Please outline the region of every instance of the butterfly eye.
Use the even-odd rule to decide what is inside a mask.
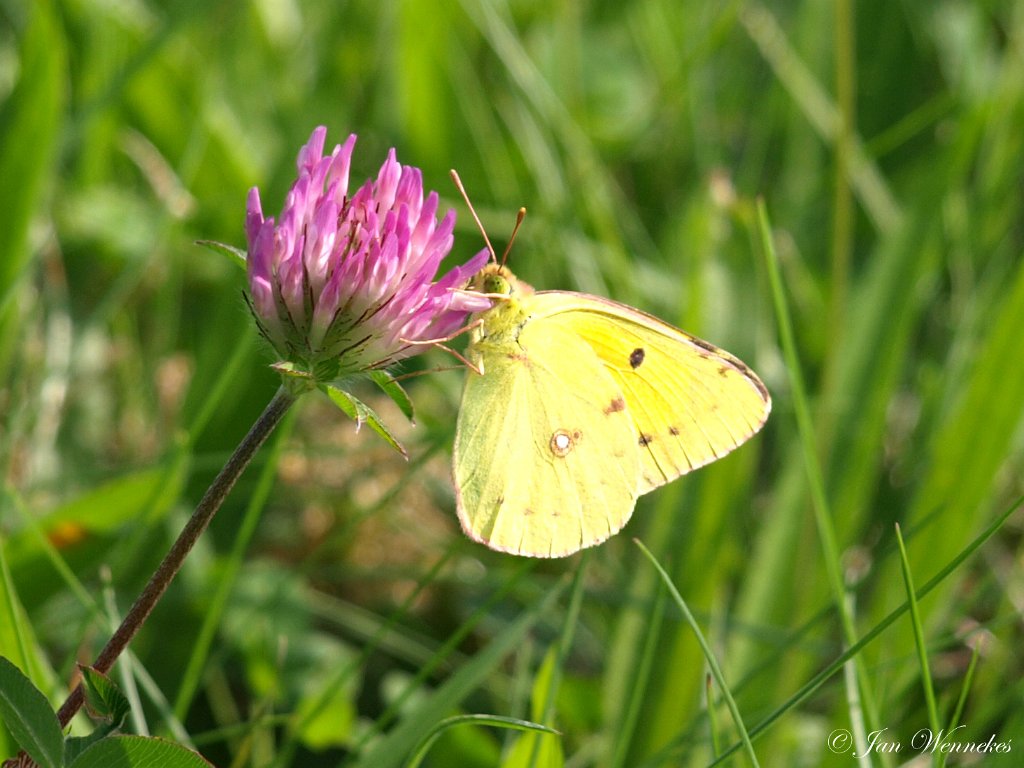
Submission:
[[[499,274],[490,274],[485,278],[483,286],[485,294],[498,294],[507,295],[511,293],[510,284],[506,278]]]

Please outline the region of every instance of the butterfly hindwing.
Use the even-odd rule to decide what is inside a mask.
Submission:
[[[618,383],[588,344],[570,332],[526,321],[513,342],[481,343],[475,347],[484,374],[468,373],[459,415],[453,459],[460,521],[467,535],[493,548],[522,555],[558,557],[602,541],[626,525],[635,504],[641,459],[634,438],[634,427]]]
[[[531,321],[548,329],[558,328],[587,342],[619,386],[635,425],[633,438],[640,447],[642,472],[638,494],[646,493],[733,450],[761,428],[770,410],[770,399],[764,385],[746,365],[728,353],[636,309],[605,299],[571,292],[547,291],[531,295]]]

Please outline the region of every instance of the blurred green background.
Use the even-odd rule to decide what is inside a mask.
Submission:
[[[244,273],[194,241],[207,238],[243,246],[244,195],[258,184],[267,214],[279,212],[300,147],[317,124],[328,125],[328,147],[357,132],[353,182],[374,175],[390,146],[460,213],[452,264],[482,245],[446,174],[456,167],[499,249],[521,205],[530,210],[511,257],[512,269],[534,286],[598,292],[643,308],[733,351],[762,375],[775,399],[766,431],[728,458],[642,499],[626,532],[586,555],[539,563],[491,553],[461,535],[447,469],[462,372],[440,372],[411,380],[417,427],[381,406],[410,449],[408,463],[317,396],[307,397],[241,480],[116,676],[137,700],[133,727],[192,744],[218,766],[397,766],[442,718],[461,713],[490,713],[550,722],[561,739],[465,725],[447,730],[427,756],[429,766],[705,766],[739,738],[695,639],[631,537],[640,537],[663,563],[712,644],[763,766],[850,765],[855,758],[828,749],[836,727],[905,743],[901,755],[871,754],[871,765],[894,766],[914,756],[911,736],[936,722],[965,724],[956,741],[1012,740],[1014,751],[983,764],[1016,766],[1023,743],[1021,516],[1016,514],[919,604],[931,695],[908,614],[896,619],[840,670],[831,663],[907,599],[893,525],[901,524],[914,581],[919,588],[955,558],[1021,494],[1024,291],[1024,3],[1015,1],[651,2],[195,2],[0,0],[0,513],[0,648],[59,705],[75,664],[95,656],[210,481],[277,387],[243,301]],[[756,223],[756,198],[768,208],[814,428],[801,436]],[[814,513],[806,456],[820,461],[826,505]],[[425,369],[451,365],[439,352],[413,363]],[[15,751],[0,728],[0,756]]]

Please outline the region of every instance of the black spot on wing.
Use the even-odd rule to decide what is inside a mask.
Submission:
[[[643,363],[645,356],[645,351],[641,346],[632,351],[629,357],[629,362],[632,368],[635,369],[639,367]]]
[[[670,426],[669,429],[669,433],[673,436],[678,436],[680,433],[679,429],[675,426]]]
[[[641,433],[638,440],[638,444],[642,447],[645,447],[651,444],[654,440],[654,436],[647,434]]]

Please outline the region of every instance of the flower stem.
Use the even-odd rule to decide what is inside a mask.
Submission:
[[[182,531],[140,595],[95,661],[93,667],[103,673],[107,672],[144,623],[182,565],[185,558],[208,525],[234,485],[255,454],[297,398],[281,387],[212,482]],[[79,683],[61,707],[57,714],[61,726],[65,727],[80,708],[84,700],[83,686]]]

